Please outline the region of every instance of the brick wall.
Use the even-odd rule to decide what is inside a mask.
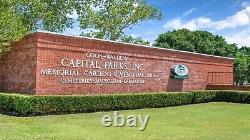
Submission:
[[[102,93],[141,92],[174,91],[178,91],[199,90],[206,89],[208,74],[208,72],[233,72],[233,59],[190,53],[179,51],[155,48],[129,44],[120,43],[95,39],[84,38],[69,36],[41,32],[37,32],[27,36],[21,41],[13,45],[15,49],[5,58],[4,65],[4,82],[3,86],[5,90],[12,91],[21,92],[36,93],[36,95],[61,94],[89,94]],[[144,84],[103,84],[105,83],[99,84],[92,83],[86,84],[63,84],[59,82],[63,79],[70,79],[75,78],[80,79],[82,78],[95,80],[102,79],[116,79],[129,80],[134,79],[129,77],[118,78],[113,76],[105,77],[87,77],[83,74],[87,71],[95,71],[111,73],[119,72],[124,70],[103,69],[104,62],[127,63],[129,66],[135,64],[143,64],[143,69],[140,71],[134,71],[130,68],[126,70],[128,72],[153,73],[153,77],[135,78],[137,80],[145,80]],[[82,67],[80,68],[62,66],[61,62],[63,58],[72,59],[86,60],[95,62],[96,60],[102,67],[99,69]],[[178,80],[170,78],[170,68],[176,64],[183,64],[187,66],[189,70],[189,78],[184,80]],[[69,76],[45,75],[41,72],[46,69],[58,69],[79,71],[83,75],[73,76]],[[110,60],[103,58],[98,59],[94,58],[87,58],[86,53],[105,54],[111,54],[125,56],[129,58],[126,61]],[[228,80],[234,79],[232,74],[227,76]]]
[[[18,42],[12,44],[12,49],[9,53],[4,56],[2,61],[3,61],[1,69],[2,77],[2,81],[1,85],[3,90],[9,92],[20,92],[28,94],[32,94],[35,93],[35,82],[36,62],[36,40],[35,36],[29,35],[27,37],[22,40]]]
[[[232,79],[233,72],[208,72],[207,85],[232,85],[234,84],[233,77]]]
[[[91,39],[73,37],[43,33],[38,34],[37,63],[37,75],[36,88],[37,94],[42,95],[50,93],[61,94],[106,93],[133,92],[143,92],[166,91],[177,91],[200,90],[206,88],[207,76],[208,72],[233,72],[233,60],[222,58],[183,52],[163,49],[149,48],[141,46],[117,43]],[[42,68],[58,68],[62,67],[60,64],[61,59],[66,57],[76,59],[87,59],[85,54],[89,52],[125,55],[129,57],[128,63],[140,63],[144,64],[145,70],[142,72],[153,72],[156,77],[152,78],[146,78],[145,83],[143,84],[62,84],[58,82],[60,78],[55,76],[42,76],[40,73]],[[185,64],[189,69],[189,78],[184,80],[177,80],[170,78],[170,68],[176,64]],[[108,60],[102,59],[97,61],[103,63]],[[231,81],[233,77],[232,75],[228,77]],[[81,69],[82,72],[87,69]],[[95,58],[90,60],[96,60]]]

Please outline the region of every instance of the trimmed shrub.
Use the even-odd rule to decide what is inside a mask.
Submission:
[[[102,111],[113,110],[134,109],[160,107],[174,106],[181,105],[190,104],[192,103],[193,93],[181,92],[183,93],[167,93],[149,94],[145,94],[113,95],[109,95],[87,96],[39,96],[35,97],[35,105],[33,110],[35,114],[61,114],[66,113],[87,112],[91,112]]]
[[[213,91],[208,90],[204,91],[195,91],[191,93],[194,93],[193,100],[192,102],[196,104],[199,103],[203,103],[212,102],[216,100],[217,92],[219,91]]]
[[[7,94],[1,93],[0,96],[0,110],[8,114],[13,115],[28,115],[33,113],[34,101],[34,97],[32,96],[28,96],[16,94]]]
[[[21,116],[41,115],[48,114],[60,114],[69,113],[92,112],[100,111],[117,110],[130,109],[153,108],[166,107],[183,105],[192,104],[203,103],[217,101],[229,102],[242,103],[250,103],[250,92],[234,91],[195,91],[191,92],[185,92],[163,93],[146,93],[142,94],[138,93],[134,94],[127,94],[105,95],[83,96],[33,96],[16,94],[12,94],[0,93],[0,110],[5,113],[12,115]]]
[[[217,91],[216,101],[230,102],[239,103],[250,103],[250,92],[248,91]]]

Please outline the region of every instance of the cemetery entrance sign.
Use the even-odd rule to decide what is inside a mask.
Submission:
[[[83,55],[84,59],[74,59],[65,57],[60,60],[60,67],[56,68],[42,68],[40,72],[42,76],[49,76],[60,77],[59,82],[62,84],[144,84],[146,79],[150,78],[154,78],[154,74],[151,72],[144,72],[144,64],[140,63],[129,63],[128,61],[129,57],[120,55],[88,52]],[[100,61],[101,58],[105,61]]]
[[[147,92],[174,91],[201,90],[205,89],[208,78],[208,72],[233,72],[233,58],[228,58],[201,54],[189,52],[158,48],[132,44],[122,43],[111,41],[82,37],[65,35],[47,32],[35,32],[27,35],[19,41],[12,44],[12,50],[3,58],[0,70],[0,88],[5,91],[28,93],[38,95],[71,95],[117,93]],[[233,78],[232,74],[221,80],[232,82]]]

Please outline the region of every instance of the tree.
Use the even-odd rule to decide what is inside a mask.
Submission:
[[[250,56],[250,47],[249,47],[244,46],[240,48],[239,51],[240,52],[243,54]]]
[[[188,51],[207,54],[214,55],[224,56],[229,57],[234,57],[236,54],[238,50],[237,46],[234,44],[228,44],[222,36],[214,35],[212,33],[205,31],[191,31],[187,29],[179,29],[181,30],[176,30],[164,33],[159,35],[154,46],[159,47],[166,48],[170,48],[180,50]]]
[[[11,0],[14,1],[11,6],[13,6],[11,8],[15,11],[15,15],[21,17],[22,21],[22,22],[26,28],[30,31],[39,29],[44,30],[46,30],[56,32],[62,32],[65,28],[73,26],[72,25],[72,19],[67,15],[73,12],[74,8],[74,1],[72,0],[21,0]]]
[[[123,42],[135,44],[145,45],[149,46],[150,44],[150,42],[146,40],[144,40],[140,37],[125,36],[124,36],[122,37],[121,38],[122,43]]]
[[[248,56],[248,62],[247,60],[248,65],[247,70],[247,82],[249,85],[250,81],[250,56]]]
[[[73,12],[74,7],[71,7],[75,4],[73,0],[0,0],[0,55],[4,53],[5,51],[9,50],[9,44],[14,41],[18,40],[20,38],[25,34],[30,31],[39,30],[45,30],[59,32],[72,25],[72,19],[67,15]]]
[[[23,25],[20,17],[16,16],[15,15],[14,11],[10,8],[11,2],[9,1],[3,1],[1,0],[0,3],[0,56],[5,52],[9,50],[9,49],[8,45],[12,42],[22,37],[25,32],[27,32],[27,30]]]
[[[145,0],[125,0],[127,1],[121,0],[92,0],[90,1],[81,1],[78,3],[77,12],[79,16],[80,26],[84,31],[82,35],[100,38],[102,39],[117,40],[121,39],[124,35],[124,30],[128,28],[132,28],[132,26],[143,22],[144,21],[154,19],[159,19],[162,17],[162,13],[154,7],[147,4]]]
[[[247,72],[247,78],[246,78],[248,83],[250,83],[250,55],[248,55],[248,60],[247,61],[248,65]]]
[[[241,53],[238,53],[236,56],[234,66],[234,80],[237,86],[238,85],[242,85],[249,79],[249,75],[248,75],[249,73],[248,69],[250,65],[249,64],[250,60],[249,56],[245,55]]]
[[[246,55],[247,59],[247,64],[248,62],[247,66],[248,65],[246,77],[246,80],[249,84],[250,82],[250,47],[248,47],[244,46],[240,48],[239,51],[241,53],[245,55]]]

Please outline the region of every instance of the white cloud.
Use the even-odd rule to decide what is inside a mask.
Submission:
[[[182,21],[181,18],[177,18],[172,20],[171,21],[166,23],[163,27],[167,29],[180,29],[184,28],[194,31],[192,30],[197,30],[201,28],[205,28],[209,26],[210,26],[211,22],[212,23],[211,19],[203,17],[198,17],[200,18],[189,20],[191,21]]]
[[[186,21],[179,17],[172,20],[164,24],[163,28],[170,30],[175,29],[180,29],[185,28],[193,31],[196,30],[202,29],[203,30],[207,30],[211,32],[214,32],[219,33],[223,30],[224,31],[227,29],[231,30],[235,30],[237,32],[231,33],[233,34],[227,32],[224,36],[228,43],[235,43],[239,45],[237,46],[250,46],[250,6],[248,6],[232,15],[225,18],[224,19],[215,21],[210,18],[206,17],[200,17],[189,20]],[[240,28],[238,27],[244,27],[239,30]]]
[[[170,21],[166,23],[163,27],[167,29],[175,29],[186,28],[191,30],[204,29],[221,30],[229,28],[236,28],[240,26],[249,25],[250,25],[250,6],[249,6],[244,9],[240,11],[239,11],[233,15],[221,20],[215,21],[212,20],[212,19],[205,17],[200,17],[186,21],[182,20],[181,18],[177,18]]]
[[[242,31],[240,31],[237,33],[226,35],[224,36],[228,43],[235,43],[239,46],[246,46],[250,47],[250,27],[249,29]]]
[[[214,27],[219,30],[227,28],[235,28],[240,26],[249,25],[250,23],[250,6],[249,6],[233,15],[233,16],[228,17],[225,19],[220,21],[216,21],[213,23],[213,27]]]
[[[197,10],[196,8],[191,8],[193,9],[190,9],[183,14],[184,18],[185,17],[193,13],[193,12]]]

